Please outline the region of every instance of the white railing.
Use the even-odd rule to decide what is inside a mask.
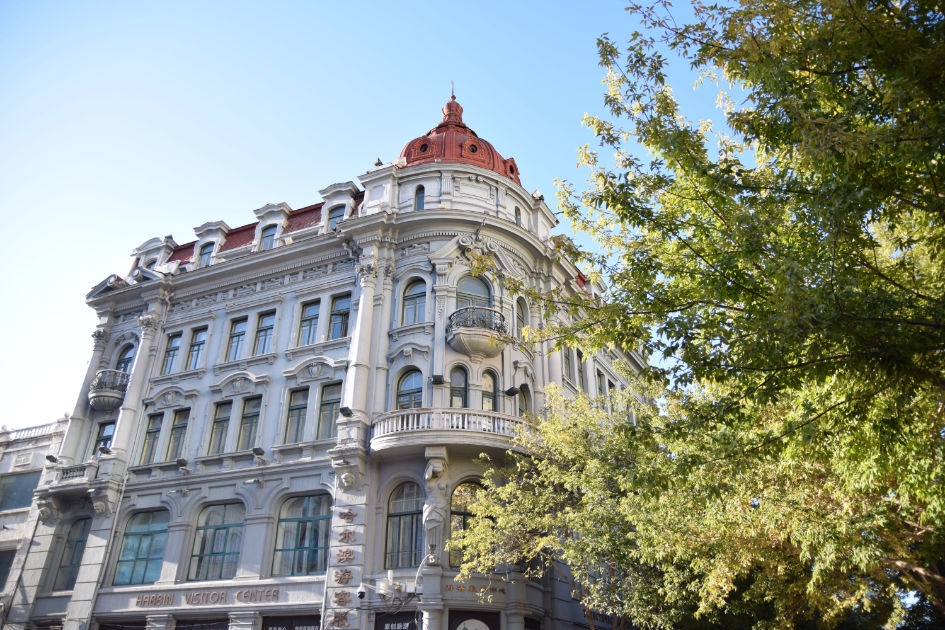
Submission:
[[[445,431],[461,431],[491,434],[508,437],[512,437],[519,428],[525,425],[525,420],[520,417],[488,411],[480,411],[468,409],[441,409],[420,408],[416,409],[399,410],[381,415],[374,421],[372,429],[372,439],[393,434],[436,430]]]
[[[8,433],[10,441],[37,437],[53,433],[58,428],[60,423],[56,422],[26,428],[10,430]]]

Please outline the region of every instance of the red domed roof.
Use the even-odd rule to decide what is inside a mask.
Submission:
[[[401,152],[400,157],[405,158],[407,166],[418,164],[432,163],[436,161],[465,163],[486,168],[509,178],[521,185],[517,166],[513,158],[504,159],[490,143],[478,137],[476,133],[462,122],[462,109],[453,94],[442,110],[443,118],[442,122],[423,136],[416,138],[408,143]]]

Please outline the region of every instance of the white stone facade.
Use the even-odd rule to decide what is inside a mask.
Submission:
[[[625,384],[613,367],[617,359],[643,365],[638,353],[604,352],[580,362],[573,349],[567,358],[546,344],[527,351],[501,338],[543,324],[521,296],[506,293],[499,274],[544,291],[583,291],[577,269],[556,257],[549,237],[556,220],[544,201],[502,173],[472,164],[446,161],[409,165],[403,159],[370,170],[358,179],[319,190],[323,203],[299,210],[273,203],[256,211],[257,224],[234,230],[219,220],[199,226],[195,243],[179,246],[170,238],[149,240],[134,251],[135,264],[127,279],[112,276],[93,289],[87,300],[100,316],[90,367],[53,472],[36,493],[43,512],[31,561],[38,570],[19,582],[7,624],[11,629],[59,626],[72,630],[103,628],[407,628],[421,616],[424,628],[454,630],[466,619],[469,628],[548,630],[583,626],[583,616],[560,583],[524,581],[511,574],[484,575],[460,586],[444,544],[450,533],[453,491],[482,474],[474,459],[481,453],[501,454],[526,411],[541,410],[543,386],[553,381],[594,394]],[[88,525],[73,585],[59,571],[76,522]],[[490,256],[500,271],[469,283],[471,257]]]

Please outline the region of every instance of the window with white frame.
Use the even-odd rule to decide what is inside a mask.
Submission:
[[[320,304],[320,300],[316,300],[302,304],[298,336],[298,346],[313,345],[316,341]]]
[[[174,412],[172,425],[169,436],[168,445],[165,461],[175,461],[182,457],[186,432],[190,413],[190,409],[179,409]]]
[[[318,425],[316,429],[315,439],[319,440],[328,439],[335,435],[335,425],[337,416],[339,412],[342,392],[342,383],[327,384],[322,387],[321,399],[319,410]]]
[[[253,352],[254,356],[271,353],[272,349],[272,342],[275,320],[275,312],[271,311],[258,315],[255,340]]]
[[[242,411],[238,433],[236,450],[247,450],[253,447],[255,443],[255,438],[260,414],[262,397],[251,397],[243,400]]]
[[[226,361],[234,361],[240,359],[243,355],[247,325],[247,317],[232,320],[231,322],[226,354]]]
[[[351,294],[347,294],[335,297],[332,301],[329,325],[329,339],[338,339],[348,336],[348,329],[351,304]]]
[[[340,222],[344,220],[345,208],[343,205],[338,205],[330,209],[328,213],[328,230],[331,231],[335,229]]]
[[[468,408],[468,394],[469,392],[467,371],[462,367],[457,366],[452,369],[450,375],[450,407],[455,408]]]
[[[424,209],[425,203],[425,190],[424,186],[420,185],[415,188],[414,205],[414,210],[420,210]]]
[[[200,247],[199,254],[199,267],[206,267],[211,265],[212,257],[215,245],[212,243],[206,243]]]
[[[208,449],[208,454],[213,455],[220,454],[224,452],[228,427],[232,410],[232,401],[223,401],[215,404]]]
[[[422,404],[422,376],[419,370],[413,369],[404,373],[400,378],[398,382],[396,398],[396,405],[397,409],[421,408]]]
[[[168,336],[163,359],[161,371],[162,376],[170,374],[174,371],[177,358],[179,353],[182,333],[176,333]]]
[[[199,368],[206,344],[207,332],[207,327],[202,327],[193,330],[191,333],[191,339],[188,354],[186,370],[194,370]]]
[[[118,358],[115,365],[115,370],[121,372],[130,373],[135,354],[135,347],[130,344],[124,347],[119,354]]]
[[[421,521],[424,498],[418,483],[406,482],[397,487],[391,494],[388,504],[385,569],[412,568],[418,566],[423,555],[422,546],[424,534]]]
[[[425,308],[426,284],[421,280],[414,280],[408,284],[403,294],[402,325],[407,325],[425,321]]]
[[[309,392],[309,388],[305,387],[291,390],[289,393],[288,406],[286,417],[286,424],[283,439],[283,443],[288,444],[297,443],[302,441],[302,433],[304,426],[308,402]]]
[[[155,462],[156,451],[163,421],[163,413],[156,413],[148,416],[148,424],[145,433],[142,451],[140,460],[141,464],[149,464]]]

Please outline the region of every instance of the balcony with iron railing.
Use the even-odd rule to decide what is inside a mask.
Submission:
[[[414,408],[380,414],[373,422],[370,443],[371,451],[390,451],[418,446],[441,445],[461,445],[477,447],[491,447],[504,450],[510,448],[512,437],[528,423],[524,418],[491,411],[467,409],[456,409]]]
[[[459,309],[449,316],[446,328],[446,340],[454,350],[471,356],[484,357],[492,357],[497,355],[501,352],[505,345],[504,337],[508,331],[503,313],[497,309],[481,306],[468,306]]]
[[[88,395],[91,406],[95,409],[101,411],[109,411],[115,409],[122,403],[128,384],[130,375],[126,372],[115,370],[100,370],[96,374],[90,386]]]

